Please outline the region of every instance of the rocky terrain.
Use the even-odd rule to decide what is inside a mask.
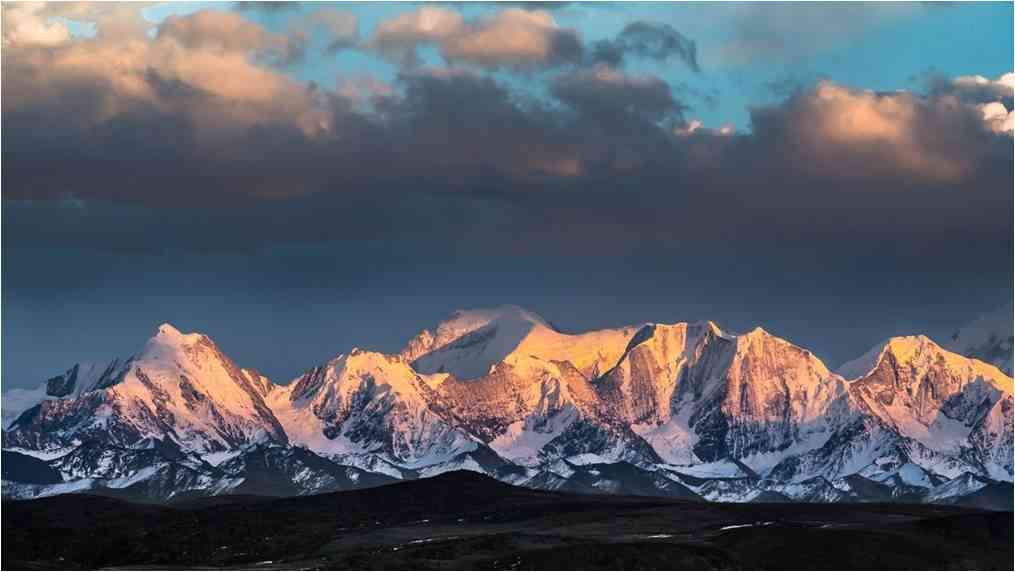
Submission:
[[[33,389],[4,396],[3,498],[24,499],[84,491],[159,502],[223,494],[300,495],[364,488],[466,469],[518,486],[553,491],[644,495],[715,501],[904,502],[985,504],[991,498],[1010,511],[1013,451],[1012,378],[992,364],[945,349],[924,336],[892,338],[834,372],[810,351],[758,328],[742,334],[727,333],[714,323],[643,324],[576,334],[564,333],[532,312],[511,307],[457,312],[433,329],[422,330],[395,356],[354,348],[282,385],[233,362],[205,334],[185,334],[165,323],[137,354],[100,365],[77,365]]]

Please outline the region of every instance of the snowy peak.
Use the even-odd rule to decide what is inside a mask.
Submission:
[[[116,383],[123,373],[126,363],[117,358],[106,364],[86,363],[76,364],[64,374],[50,378],[46,383],[46,395],[53,398],[76,397],[84,393],[112,385]]]
[[[160,336],[168,338],[181,338],[185,335],[174,326],[167,322],[159,325],[156,332],[156,337]]]
[[[910,363],[926,365],[935,361],[945,351],[924,335],[893,337],[875,346],[862,356],[841,366],[838,371],[844,378],[852,380],[857,379],[871,372],[886,359],[892,359],[897,362],[906,364]]]
[[[548,323],[536,314],[515,305],[505,305],[500,307],[481,309],[460,309],[455,311],[447,318],[436,326],[433,330],[425,329],[415,336],[400,353],[408,361],[412,361],[424,354],[441,348],[469,334],[496,322],[512,323],[516,325],[524,325],[550,327]]]
[[[356,349],[307,372],[282,389],[269,395],[269,402],[293,442],[336,460],[359,456],[377,457],[384,462],[411,465],[445,461],[454,455],[474,449],[476,444],[468,435],[452,426],[442,408],[434,408],[436,387],[448,377],[444,374],[420,375],[400,356]]]
[[[648,324],[635,333],[618,363],[596,382],[596,386],[605,401],[617,414],[633,423],[657,422],[669,419],[673,400],[690,391],[699,397],[705,389],[704,385],[721,377],[728,362],[716,354],[728,353],[730,338],[713,322],[698,323]]]
[[[815,375],[824,378],[832,375],[824,363],[811,352],[784,339],[769,333],[761,327],[757,327],[744,334],[736,336],[737,356],[742,359],[749,359],[788,362],[796,362],[812,370]]]
[[[107,363],[94,363],[84,362],[76,364],[62,374],[52,377],[31,389],[16,388],[5,391],[2,398],[3,426],[6,429],[24,412],[46,400],[57,399],[77,398],[86,393],[115,384],[122,378],[129,363],[119,359],[115,359]]]
[[[415,338],[396,356],[357,348],[310,369],[287,385],[276,385],[255,370],[238,367],[209,337],[162,324],[134,357],[93,366],[80,364],[30,390],[4,394],[5,420],[14,396],[23,412],[4,433],[4,447],[52,461],[89,442],[118,453],[127,467],[116,475],[102,473],[99,461],[73,461],[90,450],[61,462],[79,481],[142,478],[148,470],[175,471],[186,455],[189,480],[209,491],[234,490],[241,475],[271,456],[275,473],[295,491],[313,492],[356,477],[352,467],[409,479],[463,467],[515,482],[564,486],[584,483],[580,474],[610,473],[612,464],[627,462],[654,475],[648,491],[664,492],[678,480],[708,499],[747,500],[765,491],[800,499],[867,498],[860,488],[877,489],[882,496],[926,490],[966,473],[991,481],[1012,481],[1012,380],[992,365],[948,351],[924,336],[891,338],[839,370],[849,381],[828,369],[812,352],[759,328],[734,336],[713,322],[649,323],[569,335],[524,308],[506,306],[487,310],[462,310]],[[171,459],[150,461],[152,442],[176,451]]]
[[[169,323],[163,323],[158,328],[153,336],[148,340],[142,353],[139,358],[157,358],[161,356],[167,357],[181,354],[193,348],[201,346],[215,348],[214,342],[206,335],[199,333],[191,333],[185,334]]]
[[[515,306],[505,306],[496,309],[460,311],[437,327],[434,334],[425,331],[412,340],[402,355],[412,361],[413,367],[423,373],[448,372],[461,379],[474,379],[487,375],[495,364],[533,357],[545,360],[568,361],[586,376],[593,376],[605,371],[617,362],[637,328],[633,327],[599,330],[576,335],[562,334],[536,314]]]
[[[745,334],[736,337],[736,349],[725,377],[726,383],[722,409],[732,427],[755,422],[770,425],[772,430],[791,433],[803,425],[819,429],[826,421],[825,417],[836,401],[845,394],[845,384],[839,376],[829,371],[825,364],[810,351],[771,334],[759,327]]]
[[[462,378],[475,378],[486,374],[491,366],[507,357],[531,331],[537,328],[550,328],[542,318],[517,306],[504,306],[492,309],[458,310],[437,326],[434,333],[424,330],[409,342],[401,355],[420,371],[426,373],[448,372]]]
[[[364,383],[370,383],[406,395],[418,394],[419,383],[423,379],[399,356],[391,355],[355,348],[347,354],[340,355],[328,362],[324,371],[324,381],[334,384],[335,388],[329,388],[329,391],[355,391]],[[308,394],[308,387],[299,387],[311,378],[306,374],[295,382],[292,394]],[[315,393],[320,393],[320,386]]]
[[[149,345],[154,344],[169,346],[188,346],[203,342],[210,342],[210,338],[201,333],[189,333],[185,334],[170,323],[163,323],[157,329],[155,334],[149,341]]]
[[[907,379],[915,379],[933,374],[942,374],[967,382],[979,379],[1009,394],[1012,392],[1012,379],[996,367],[988,363],[954,353],[943,348],[925,335],[894,337],[875,347],[863,356],[844,365],[838,370],[842,376],[855,382],[873,376],[879,369],[883,372],[889,368],[901,368],[905,370]]]
[[[115,445],[129,447],[147,439],[171,439],[186,449],[201,452],[220,451],[254,441],[287,442],[285,432],[262,398],[274,388],[270,380],[251,370],[242,370],[203,334],[184,334],[169,324],[163,324],[139,354],[123,363],[115,361],[102,370],[73,369],[59,379],[54,378],[49,385],[59,399],[44,400],[20,418],[5,437],[5,443],[51,449],[96,439],[113,441]]]
[[[851,372],[867,371],[849,383],[851,399],[860,409],[865,410],[878,419],[881,424],[935,452],[962,456],[964,460],[985,467],[989,464],[997,465],[1010,476],[1011,465],[1010,452],[1011,432],[1010,426],[1012,389],[1012,379],[992,365],[947,351],[925,336],[894,337],[845,368]],[[1008,450],[1008,459],[997,459],[997,450]]]
[[[494,322],[510,322],[527,323],[535,326],[550,327],[548,323],[540,316],[519,306],[511,305],[504,305],[493,308],[481,309],[457,310],[436,328],[436,340],[440,343],[449,341]]]

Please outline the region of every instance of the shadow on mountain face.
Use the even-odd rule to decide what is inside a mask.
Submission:
[[[73,495],[3,503],[3,565],[5,569],[138,567],[430,569],[1010,569],[1013,556],[1012,513],[946,506],[886,504],[721,504],[646,497],[600,496],[542,492],[513,487],[475,473],[455,472],[432,478],[354,491],[281,499],[246,495],[184,501],[164,506],[144,505],[93,495]]]
[[[34,457],[11,451],[2,451],[2,477],[4,481],[44,484],[57,484],[63,481],[61,474],[45,462]]]

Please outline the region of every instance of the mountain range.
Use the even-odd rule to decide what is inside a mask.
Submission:
[[[156,500],[225,494],[300,495],[361,488],[466,469],[529,488],[587,493],[621,493],[736,502],[782,500],[824,502],[899,501],[1011,505],[1013,414],[1011,366],[1011,316],[977,321],[957,332],[946,350],[925,336],[893,337],[833,372],[810,351],[757,328],[739,335],[726,332],[713,322],[641,325],[571,334],[522,308],[509,306],[457,312],[434,328],[421,330],[397,355],[355,349],[309,369],[284,386],[235,363],[208,337],[163,324],[138,353],[101,364],[78,364],[31,390],[12,390],[3,395],[3,497],[26,498],[86,491]]]

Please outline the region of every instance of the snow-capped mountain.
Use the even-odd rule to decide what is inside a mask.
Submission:
[[[326,364],[310,370],[286,386],[276,388],[269,397],[271,408],[275,411],[291,441],[334,459],[349,459],[358,466],[367,458],[374,457],[384,463],[406,468],[414,468],[444,462],[461,453],[477,449],[479,442],[459,426],[452,413],[437,398],[437,390],[448,374],[427,375],[416,373],[402,357],[354,349],[348,354],[340,355]]]
[[[410,341],[401,354],[418,371],[425,373],[448,372],[460,379],[474,379],[488,374],[491,367],[502,362],[512,363],[521,358],[532,357],[544,360],[566,361],[588,378],[593,378],[615,364],[636,331],[636,327],[600,330],[574,335],[561,333],[539,316],[516,306],[503,306],[494,309],[458,311],[435,328],[435,334],[425,329]]]
[[[988,314],[982,316],[958,329],[944,345],[953,352],[993,364],[1010,376],[1012,375],[1013,341],[1013,305],[1009,303]]]
[[[876,481],[928,487],[938,479],[956,478],[966,471],[1011,482],[1011,457],[1003,451],[1011,447],[1011,428],[1002,426],[1004,415],[1011,419],[1012,380],[995,367],[945,350],[923,335],[891,339],[840,369],[840,373],[849,378],[847,407],[824,445],[800,455],[784,459],[768,474],[772,478],[797,481],[818,476],[831,479],[855,475]]]
[[[7,427],[22,413],[47,399],[70,397],[76,397],[90,390],[110,384],[123,367],[121,360],[115,359],[105,364],[85,363],[76,364],[64,373],[51,378],[32,389],[11,389],[3,393],[3,427]]]
[[[22,413],[4,432],[3,446],[47,452],[89,441],[96,441],[129,448],[146,439],[171,440],[185,450],[203,453],[226,451],[255,441],[287,442],[286,432],[263,400],[275,386],[255,371],[240,369],[206,336],[199,334],[183,334],[170,325],[164,323],[136,356],[122,362],[115,361],[89,386],[72,383],[74,376],[52,378],[48,383],[47,398]]]
[[[758,328],[737,336],[712,323],[648,324],[576,334],[563,333],[538,316],[515,306],[458,312],[433,329],[420,331],[397,356],[355,349],[307,371],[286,385],[277,385],[253,370],[239,368],[206,337],[162,325],[138,355],[99,366],[76,366],[33,391],[4,394],[4,456],[16,470],[4,473],[4,496],[20,498],[87,490],[163,499],[219,493],[304,494],[377,485],[397,479],[424,478],[463,467],[528,487],[579,492],[650,494],[740,502],[780,499],[813,502],[876,500],[958,502],[985,487],[1010,486],[1012,479],[1012,379],[993,365],[946,350],[924,336],[893,338],[833,373],[809,351]]]
[[[651,325],[641,329],[618,364],[595,382],[604,403],[614,410],[670,464],[685,465],[736,459],[757,472],[765,472],[786,455],[820,445],[843,413],[846,383],[828,370],[814,355],[758,328],[740,336],[727,335],[712,322],[701,324]]]
[[[402,355],[414,358],[412,366],[422,372],[446,372],[450,374],[437,388],[441,402],[451,409],[469,431],[499,454],[527,467],[566,457],[575,462],[658,461],[656,454],[623,420],[613,415],[600,399],[592,382],[620,358],[638,329],[633,327],[593,331],[576,335],[561,333],[535,314],[514,306],[506,306],[490,310],[460,311],[436,328],[435,336],[425,330],[412,341]],[[422,345],[424,339],[433,339],[429,346]]]

